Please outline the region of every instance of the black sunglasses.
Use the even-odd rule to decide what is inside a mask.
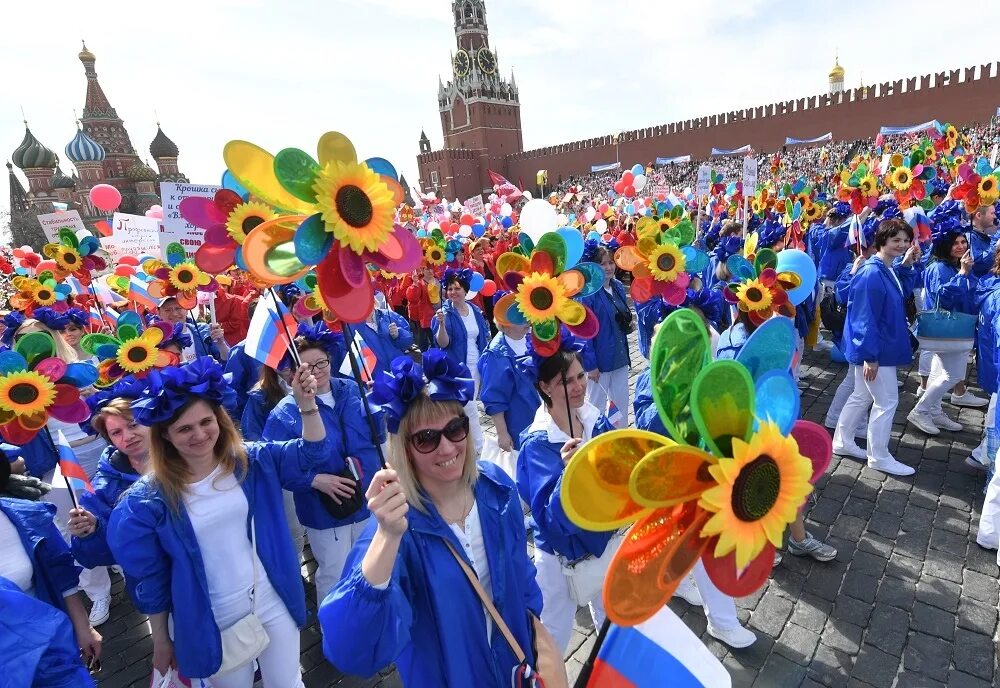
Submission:
[[[441,429],[426,429],[409,435],[409,441],[416,451],[423,454],[431,453],[438,448],[442,435],[446,437],[450,442],[456,443],[466,439],[469,433],[470,423],[468,416],[464,415],[453,418]]]

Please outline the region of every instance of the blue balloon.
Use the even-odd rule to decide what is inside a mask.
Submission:
[[[613,200],[616,196],[616,194],[614,190],[609,190],[608,192],[608,196],[609,200]]]
[[[625,209],[626,213],[631,214],[629,215],[634,214],[635,211],[634,204],[630,203],[626,205]]]
[[[478,292],[483,288],[485,281],[484,277],[480,273],[474,272],[472,277],[470,281],[470,291],[474,291]]]
[[[601,234],[595,230],[591,230],[587,236],[587,239],[590,240],[601,241]]]
[[[786,249],[779,252],[777,256],[777,272],[791,272],[799,275],[801,279],[801,284],[787,293],[791,303],[797,306],[806,300],[816,287],[817,279],[817,272],[816,267],[809,255],[799,249]]]
[[[474,236],[478,237],[482,237],[486,229],[484,224],[480,223],[474,223],[471,228]]]
[[[504,216],[501,220],[501,224],[502,224],[504,228],[508,228],[512,226],[513,222],[512,218],[508,216]]]
[[[557,233],[563,238],[567,248],[567,253],[565,269],[573,268],[582,257],[584,249],[584,243],[582,235],[577,229],[569,227],[557,229]]]
[[[398,181],[398,173],[391,163],[383,158],[375,157],[365,160],[365,164],[375,173],[385,175],[393,179]]]
[[[234,191],[246,201],[249,197],[249,191],[239,183],[229,170],[227,170],[223,173],[221,183],[222,187]]]
[[[634,176],[644,175],[644,168],[641,164],[637,163],[631,167],[631,171]]]

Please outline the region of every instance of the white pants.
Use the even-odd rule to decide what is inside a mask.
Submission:
[[[473,400],[464,405],[464,410],[469,419],[470,435],[474,445],[476,456],[481,455],[485,439],[481,424],[481,418],[477,401]]]
[[[269,637],[269,645],[257,659],[260,669],[264,688],[302,688],[300,665],[300,635],[298,627],[279,596],[265,579],[264,583],[258,582],[257,590],[256,613]],[[254,683],[254,661],[252,660],[226,673],[211,677],[213,688],[251,688]],[[212,609],[220,628],[227,628],[251,611],[251,602],[248,596],[226,609]]]
[[[708,575],[700,558],[693,569],[693,574],[697,588],[703,600],[706,616],[714,628],[722,630],[735,628],[741,626],[737,617],[737,610],[734,599],[717,588]]]
[[[850,365],[844,378],[838,387],[835,393],[827,412],[825,421],[827,425],[835,424],[840,416],[848,399],[854,391],[854,373],[856,366]]]
[[[629,401],[629,386],[628,382],[629,366],[624,366],[606,373],[602,371],[598,381],[588,380],[587,400],[599,410],[610,418],[610,413],[608,409],[608,395],[621,415],[621,420],[613,425],[621,429],[628,425]]]
[[[340,581],[349,552],[366,527],[368,518],[360,522],[339,527],[319,530],[307,527],[305,529],[317,566],[315,578],[317,609],[330,591]]]
[[[283,490],[283,505],[286,518],[293,544],[299,556],[300,563],[301,562],[304,545],[305,530],[298,518],[295,510],[294,497],[292,492],[287,490]]]
[[[868,443],[867,454],[869,460],[878,461],[892,458],[888,449],[892,422],[898,403],[898,392],[895,366],[879,366],[875,380],[870,382],[864,380],[863,365],[856,365],[854,369],[854,390],[846,403],[838,421],[833,440],[834,447],[846,447],[855,446],[854,432],[870,405],[874,404],[869,418],[867,438]]]
[[[536,570],[536,580],[543,596],[543,606],[541,621],[553,636],[561,652],[565,654],[572,633],[577,607],[558,556],[536,549],[534,559]],[[589,607],[595,627],[599,629],[605,618],[602,600],[598,598],[590,602]]]
[[[926,350],[921,348],[919,351],[918,364],[918,373],[920,377],[925,378],[930,376],[934,352]]]
[[[969,351],[955,351],[953,352],[932,352],[932,361],[926,389],[913,410],[933,416],[941,415],[943,411],[941,407],[942,399],[951,389],[965,378]]]

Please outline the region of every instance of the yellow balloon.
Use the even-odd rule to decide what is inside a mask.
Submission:
[[[310,215],[318,211],[315,206],[292,195],[281,186],[274,173],[274,156],[265,150],[247,141],[235,140],[225,144],[223,154],[224,160],[229,170],[244,188],[265,203],[278,209],[296,214]]]
[[[338,161],[348,163],[357,162],[356,152],[353,144],[346,136],[339,132],[331,131],[323,134],[317,143],[317,158],[321,167],[332,161]]]

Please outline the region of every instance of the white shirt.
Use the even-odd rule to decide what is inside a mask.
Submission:
[[[523,337],[519,340],[514,340],[504,335],[505,340],[513,352],[518,356],[522,356],[526,354],[527,350],[527,337]]]
[[[332,391],[316,395],[316,398],[323,401],[326,405],[332,408],[335,406],[334,397]]]
[[[464,522],[464,528],[456,524],[449,524],[450,529],[454,532],[471,562],[476,575],[487,594],[491,594],[491,578],[480,519],[476,501],[474,500],[471,509]],[[483,610],[486,620],[487,639],[489,639],[492,624],[492,620],[484,606]]]
[[[33,565],[25,550],[18,531],[7,515],[0,511],[0,576],[8,579],[29,596],[34,596],[33,579]]]
[[[557,443],[561,446],[571,439],[555,422],[543,403],[537,410],[533,421],[527,432],[535,432],[541,430],[546,430],[547,438],[550,443]],[[582,422],[583,428],[582,440],[585,442],[593,438],[593,430],[601,414],[599,410],[588,402],[584,402],[583,406],[579,408],[578,413],[579,418]],[[574,421],[573,433],[579,434],[576,421]]]
[[[467,305],[468,311],[468,316],[463,316],[459,313],[467,332],[467,358],[466,362],[472,372],[476,369],[479,356],[477,341],[479,333],[479,326],[473,308]]]

